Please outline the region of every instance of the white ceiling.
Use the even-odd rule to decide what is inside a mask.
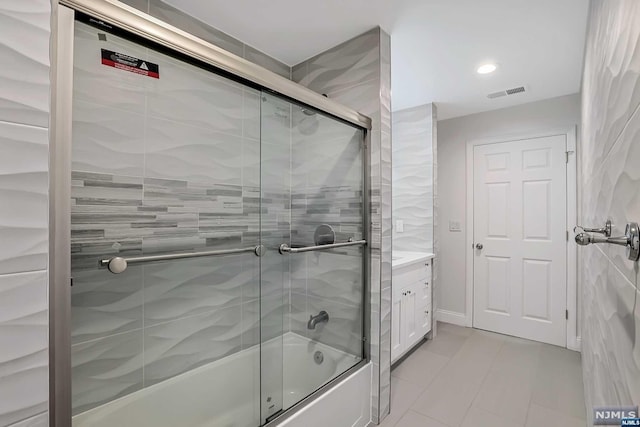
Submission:
[[[439,119],[445,119],[578,92],[580,85],[588,0],[270,0],[167,0],[171,4],[287,64],[293,65],[378,25],[392,35],[392,105],[394,111],[431,102],[437,103]],[[522,85],[526,85],[527,93],[489,100],[486,94]],[[479,76],[475,71],[479,64],[493,60],[500,66],[496,72],[487,76]]]

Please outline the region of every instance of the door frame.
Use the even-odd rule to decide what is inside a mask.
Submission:
[[[567,128],[553,128],[546,130],[481,138],[467,141],[466,158],[466,248],[464,252],[466,259],[466,296],[465,325],[473,328],[474,292],[474,258],[473,254],[474,234],[474,150],[476,146],[561,135],[566,137],[567,166],[566,171],[567,200],[566,211],[566,224],[568,237],[572,237],[569,232],[577,222],[577,131],[575,125]],[[572,238],[568,238],[566,245],[567,262],[566,275],[566,287],[568,318],[566,324],[566,348],[580,352],[581,346],[581,338],[578,334],[577,244]]]

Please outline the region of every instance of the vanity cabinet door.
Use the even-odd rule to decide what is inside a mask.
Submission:
[[[432,304],[431,269],[431,259],[421,263],[417,263],[397,269],[394,273],[392,295],[391,342],[391,357],[392,363],[418,343],[431,329],[431,308]]]
[[[419,330],[416,314],[419,308],[418,303],[418,293],[415,285],[404,289],[403,296],[402,313],[406,327],[404,333],[406,340],[405,348],[411,347],[414,343],[422,338],[419,334]]]
[[[431,300],[431,280],[430,276],[422,279],[419,285],[419,294],[420,304],[424,306],[430,304]]]
[[[394,361],[397,357],[401,355],[404,350],[404,342],[403,338],[404,336],[403,332],[404,320],[402,314],[402,299],[403,301],[402,289],[398,289],[395,286],[392,293],[392,307],[391,330],[391,360]]]
[[[428,333],[431,329],[431,308],[430,304],[422,307],[416,311],[416,321],[418,325],[419,332],[419,336],[422,337]]]

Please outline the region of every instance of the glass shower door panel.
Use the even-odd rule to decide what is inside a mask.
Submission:
[[[281,243],[290,240],[291,230],[290,212],[291,194],[290,152],[291,116],[291,103],[263,92],[261,107],[261,218],[261,241],[266,250],[261,260],[261,290],[260,294],[261,316],[261,390],[262,422],[266,422],[284,409],[283,372],[284,345],[285,335],[288,331],[287,314],[289,310],[289,259],[279,255],[278,248]]]
[[[272,395],[264,390],[281,390],[278,403],[272,410],[288,409],[329,381],[356,364],[363,358],[363,301],[364,295],[363,258],[364,250],[362,246],[293,254],[279,254],[278,247],[284,243],[292,247],[312,246],[332,239],[337,243],[363,239],[363,131],[327,116],[263,92],[261,136],[262,144],[262,242],[268,241],[266,256],[262,258],[262,304],[263,360],[261,365],[263,421],[276,412],[265,412],[265,404]],[[324,237],[315,236],[319,228]],[[282,324],[275,320],[282,315]]]
[[[284,387],[292,396],[289,406],[361,361],[363,357],[364,246],[352,246],[334,249],[291,254],[291,333],[301,344],[301,351],[285,352],[285,368]],[[292,226],[291,247],[302,247],[364,239],[363,217],[364,207],[363,157],[364,135],[363,131],[335,119],[295,105],[293,111],[291,164],[292,196],[291,216]]]
[[[74,426],[178,426],[225,425],[237,427],[254,427],[260,424],[260,259],[253,252],[161,261],[130,262],[125,271],[115,274],[97,264],[102,259],[179,254],[257,247],[260,243],[260,93],[230,80],[77,21],[75,34],[72,163],[72,375]],[[141,59],[159,66],[159,78],[139,75],[103,64],[103,50]]]

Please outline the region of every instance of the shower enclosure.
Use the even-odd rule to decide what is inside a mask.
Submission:
[[[59,89],[58,100],[71,114],[58,119],[67,122],[66,157],[66,169],[57,172],[57,196],[66,195],[68,256],[56,252],[56,259],[67,258],[71,278],[68,325],[71,394],[68,401],[74,426],[219,426],[256,427],[286,417],[290,408],[299,406],[366,361],[367,261],[367,120],[359,116],[265,71],[235,72],[232,61],[249,68],[249,64],[199,41],[200,50],[162,42],[163,31],[174,36],[176,31],[108,3],[100,15],[77,5],[98,3],[94,1],[69,2],[77,11],[60,6],[61,22],[66,23],[61,43],[67,43],[67,83]],[[58,360],[66,352],[57,347]]]

